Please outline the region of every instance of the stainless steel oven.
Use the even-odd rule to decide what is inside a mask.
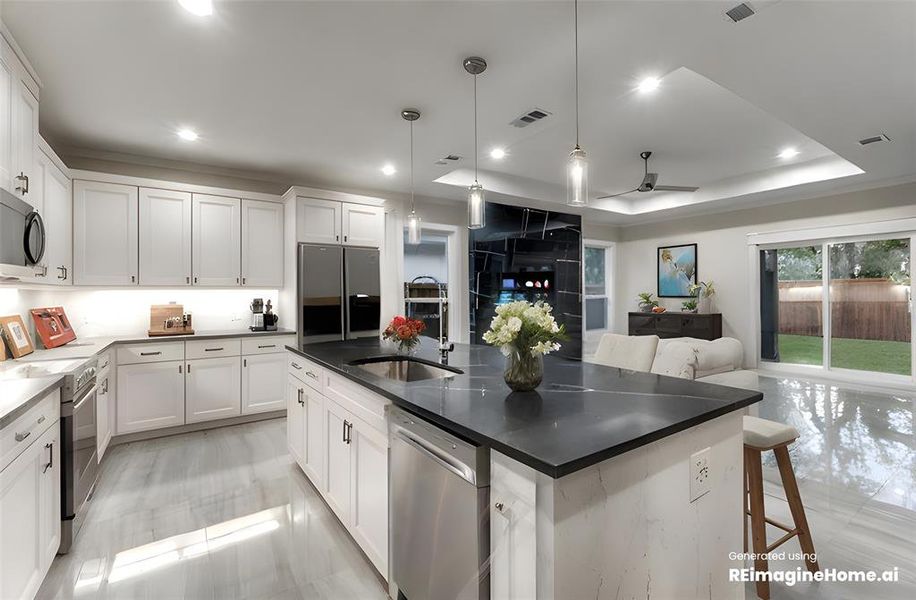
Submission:
[[[80,371],[67,377],[62,394],[61,414],[62,488],[61,499],[62,527],[59,554],[68,552],[88,509],[88,501],[98,477],[99,467],[97,456],[97,394],[96,365],[94,361],[83,366]]]

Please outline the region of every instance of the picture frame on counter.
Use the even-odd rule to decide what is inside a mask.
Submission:
[[[19,315],[12,315],[0,317],[0,330],[13,358],[20,358],[29,354],[35,350],[30,336],[23,320]]]

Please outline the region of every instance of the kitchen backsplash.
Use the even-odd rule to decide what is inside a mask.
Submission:
[[[63,306],[78,337],[145,334],[149,326],[149,309],[152,304],[166,304],[173,301],[184,306],[184,311],[192,313],[194,330],[201,331],[235,329],[246,329],[250,323],[249,303],[254,298],[270,299],[275,311],[283,316],[282,309],[277,306],[279,290],[239,289],[226,290],[188,289],[51,289],[21,288],[2,286],[0,290],[0,315],[19,314],[26,323],[34,341],[34,325],[28,310],[36,307]]]

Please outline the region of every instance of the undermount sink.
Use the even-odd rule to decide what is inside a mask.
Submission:
[[[464,372],[458,369],[407,356],[383,356],[355,360],[348,363],[374,375],[398,381],[409,382],[447,378]]]

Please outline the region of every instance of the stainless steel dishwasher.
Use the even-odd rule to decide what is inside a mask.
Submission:
[[[466,442],[403,410],[393,407],[390,411],[391,463],[390,490],[391,512],[392,566],[394,582],[398,589],[398,599],[415,600],[489,599],[489,449]]]

